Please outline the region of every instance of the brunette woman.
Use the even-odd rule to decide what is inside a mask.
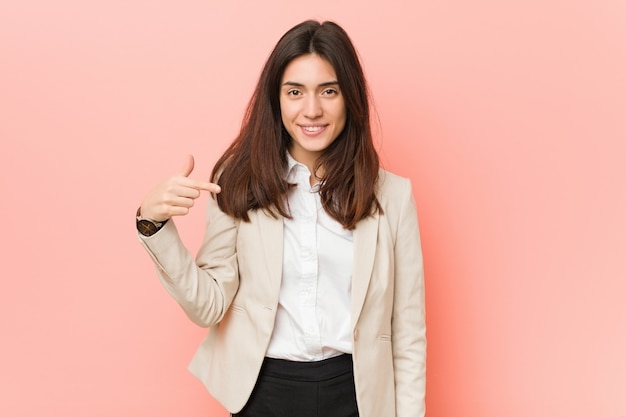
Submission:
[[[154,260],[161,281],[195,324],[211,328],[189,367],[219,402],[235,416],[246,417],[415,417],[424,415],[426,335],[425,331],[423,266],[417,218],[410,181],[380,168],[371,133],[367,85],[358,56],[346,32],[334,22],[305,21],[289,30],[278,42],[265,65],[251,99],[239,135],[216,163],[210,183],[190,178],[194,159],[190,157],[181,173],[166,180],[150,191],[142,203],[136,219],[140,240]],[[205,238],[195,260],[185,248],[170,217],[187,213],[203,189],[210,192]]]

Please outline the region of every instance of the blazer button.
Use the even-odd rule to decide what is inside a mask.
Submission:
[[[359,330],[357,329],[355,329],[353,334],[355,342],[357,339],[358,341],[359,334]]]

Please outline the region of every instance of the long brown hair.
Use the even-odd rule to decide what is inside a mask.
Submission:
[[[236,218],[249,221],[248,210],[265,209],[273,216],[291,217],[284,199],[291,185],[286,180],[287,154],[291,139],[282,123],[279,96],[281,79],[286,67],[294,59],[305,54],[316,54],[329,62],[335,71],[346,106],[346,125],[341,133],[316,161],[315,170],[324,167],[320,190],[320,198],[325,211],[347,229],[354,229],[357,222],[381,209],[375,195],[379,166],[379,159],[374,146],[371,132],[367,84],[355,49],[346,32],[337,23],[308,20],[297,25],[285,33],[274,48],[263,69],[243,120],[240,133],[217,162],[212,173],[212,181],[217,181],[223,191],[217,195],[218,204],[222,211]]]

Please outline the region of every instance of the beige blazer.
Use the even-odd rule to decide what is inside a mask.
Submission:
[[[221,212],[213,199],[209,199],[205,238],[195,260],[181,242],[173,221],[169,221],[161,231],[151,237],[139,237],[154,260],[162,283],[194,323],[211,329],[190,364],[190,371],[201,380],[212,395],[231,413],[236,413],[244,407],[254,387],[273,329],[282,275],[283,220],[274,218],[259,210],[250,213],[250,222],[238,221]],[[351,311],[352,316],[354,372],[358,406],[361,417],[418,417],[424,415],[426,343],[423,268],[417,217],[409,180],[381,170],[377,194],[385,214],[372,216],[358,223],[353,235],[354,258]]]

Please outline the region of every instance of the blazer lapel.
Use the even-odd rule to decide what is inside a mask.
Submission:
[[[353,233],[353,269],[352,284],[351,307],[352,323],[353,329],[356,324],[362,309],[372,273],[376,251],[379,220],[379,214],[378,213],[365,219],[358,223]]]
[[[263,251],[263,253],[266,260],[269,283],[271,289],[270,293],[275,295],[277,301],[279,295],[282,275],[283,259],[283,245],[284,241],[283,232],[283,217],[275,218],[269,215],[262,210],[257,210],[252,213],[258,225],[262,248],[258,249]]]

